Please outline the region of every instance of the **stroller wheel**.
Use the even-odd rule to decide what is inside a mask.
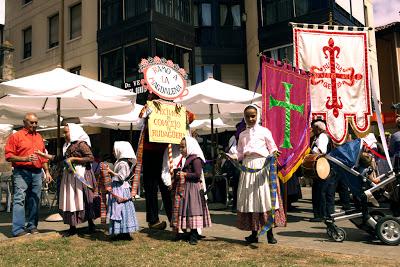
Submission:
[[[337,227],[332,233],[332,238],[337,242],[343,242],[346,238],[346,233],[344,229]]]
[[[384,243],[388,245],[396,245],[400,244],[400,220],[396,218],[390,216],[386,216],[382,218],[378,221],[378,222],[375,229],[376,230],[376,234],[380,240]]]

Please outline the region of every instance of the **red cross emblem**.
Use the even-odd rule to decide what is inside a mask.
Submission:
[[[334,60],[339,57],[340,51],[340,47],[335,46],[334,41],[331,37],[328,42],[328,46],[324,46],[322,50],[327,60],[329,55],[329,62],[321,67],[311,66],[310,71],[312,75],[311,78],[311,84],[314,85],[321,84],[326,88],[332,91],[332,97],[327,97],[327,101],[325,105],[327,109],[333,109],[333,116],[338,117],[339,113],[339,109],[343,109],[343,105],[341,101],[341,97],[338,97],[337,90],[344,84],[349,86],[353,86],[356,80],[361,80],[363,76],[362,74],[355,74],[354,68],[350,67],[348,68],[342,67],[339,63]],[[323,79],[330,79],[330,83]],[[323,72],[329,69],[330,72]]]

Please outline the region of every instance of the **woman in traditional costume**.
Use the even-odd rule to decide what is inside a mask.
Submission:
[[[132,199],[130,185],[128,181],[131,174],[136,163],[136,156],[130,143],[125,141],[115,141],[113,150],[115,158],[117,159],[114,165],[114,170],[108,168],[108,172],[111,176],[112,181],[111,186],[112,188],[109,197],[108,216],[109,220],[109,232],[113,239],[131,239],[130,234],[138,230],[139,226],[137,221],[135,209]]]
[[[187,136],[182,139],[180,144],[180,148],[182,156],[182,160],[186,159],[182,167],[182,163],[178,163],[178,168],[176,172],[174,184],[174,191],[175,195],[171,225],[177,231],[177,235],[179,235],[178,230],[191,229],[189,241],[190,244],[195,245],[198,243],[199,235],[197,229],[202,229],[211,226],[211,220],[204,193],[204,189],[201,180],[203,164],[206,162],[202,151],[197,141],[193,137]]]
[[[260,113],[256,105],[248,105],[244,111],[244,117],[247,128],[240,134],[237,149],[237,160],[243,160],[243,166],[248,169],[242,171],[239,180],[237,202],[237,210],[238,228],[247,231],[251,231],[251,235],[244,239],[249,243],[257,243],[258,239],[257,234],[268,222],[273,210],[279,209],[279,204],[278,197],[272,202],[271,190],[269,181],[270,177],[270,169],[266,163],[267,158],[274,153],[279,153],[270,130],[259,125],[260,119]],[[273,235],[271,226],[267,233],[268,243],[275,244],[277,242]],[[248,170],[260,170],[254,172]]]
[[[88,233],[95,233],[95,225],[93,221],[96,217],[93,202],[96,185],[95,177],[91,167],[91,163],[94,159],[91,149],[91,143],[89,137],[80,125],[69,123],[64,127],[64,133],[66,142],[63,148],[63,157],[61,158],[37,152],[36,153],[42,156],[49,158],[54,161],[65,160],[65,164],[61,181],[59,199],[59,208],[63,213],[62,215],[64,223],[70,226],[69,230],[63,235],[66,237],[77,234],[76,226],[87,221],[89,225]]]

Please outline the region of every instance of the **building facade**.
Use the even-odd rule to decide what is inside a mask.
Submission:
[[[396,104],[400,102],[400,22],[396,22],[376,28],[376,34],[377,52],[379,68],[379,75],[380,79],[379,84],[381,94],[382,108],[385,122],[388,123],[394,124],[395,120],[394,109],[392,108],[392,104]]]
[[[190,79],[193,79],[194,71],[194,48],[195,40],[192,11],[193,6],[191,0],[172,0],[168,1],[160,0],[99,0],[99,27],[97,35],[99,62],[99,80],[121,88],[130,89],[138,94],[138,102],[143,104],[145,100],[145,95],[140,84],[141,75],[138,71],[138,65],[142,58],[158,56],[171,60],[186,70]]]
[[[98,75],[97,63],[98,59],[96,34],[97,28],[97,1],[66,0],[17,0],[17,1],[6,1],[5,32],[5,38],[14,47],[13,63],[15,70],[16,78],[26,76],[32,74],[49,70],[54,68],[60,66],[67,70],[92,78],[97,79]]]

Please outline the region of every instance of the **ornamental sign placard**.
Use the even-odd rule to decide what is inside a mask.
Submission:
[[[139,65],[139,72],[143,73],[144,77],[141,81],[142,85],[148,90],[152,93],[154,93],[163,99],[168,100],[173,100],[177,98],[181,98],[187,95],[188,91],[186,87],[186,83],[187,75],[184,69],[179,67],[179,65],[175,64],[170,60],[166,60],[165,58],[160,58],[156,56],[155,58],[142,59]]]
[[[150,115],[148,120],[149,134],[149,141],[151,142],[164,143],[179,144],[184,136],[186,135],[186,108],[182,106],[182,107],[177,108],[174,103],[160,103],[160,105],[156,107],[152,101],[148,101],[147,104],[148,108],[152,111]]]

